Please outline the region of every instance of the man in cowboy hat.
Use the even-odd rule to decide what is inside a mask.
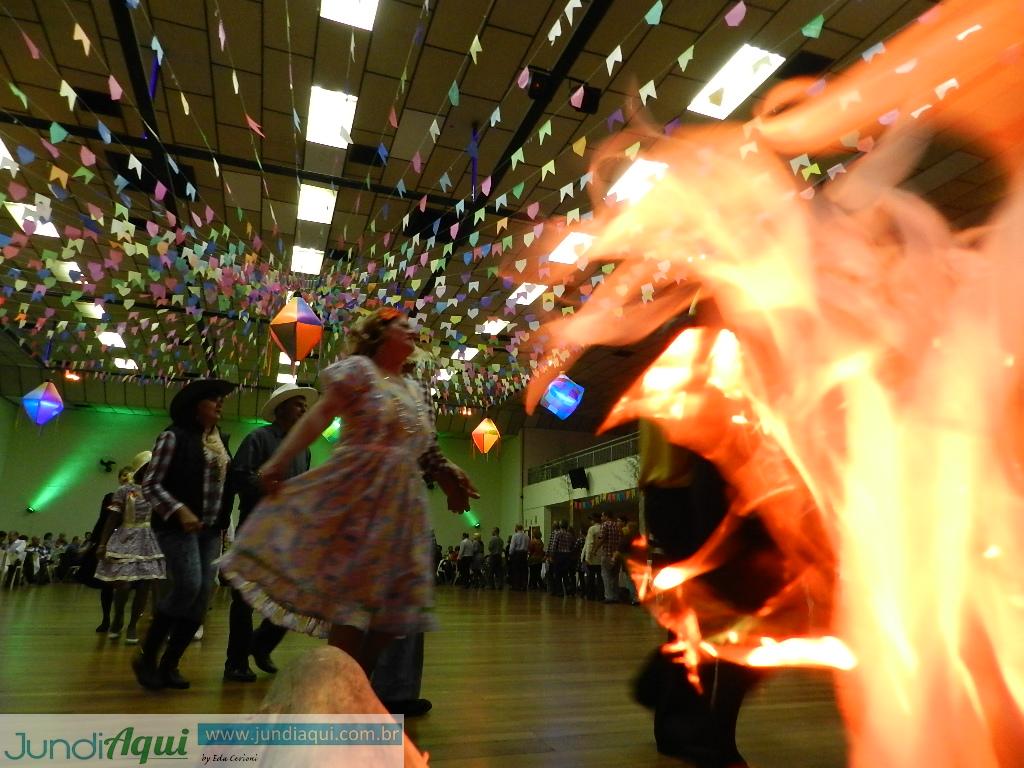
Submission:
[[[232,461],[230,470],[239,499],[239,528],[262,497],[258,471],[259,467],[272,456],[287,434],[318,396],[317,389],[289,384],[284,384],[273,392],[261,409],[260,417],[272,423],[254,430],[244,438]],[[265,619],[254,633],[252,626],[253,609],[244,600],[238,590],[233,590],[229,624],[229,636],[224,674],[225,681],[252,682],[257,679],[248,662],[250,654],[259,668],[271,674],[278,670],[269,656],[288,631]],[[309,448],[295,456],[286,479],[307,472],[310,466],[311,456]]]

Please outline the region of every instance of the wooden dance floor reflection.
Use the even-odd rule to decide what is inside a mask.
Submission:
[[[436,594],[442,631],[427,635],[423,695],[435,704],[429,715],[407,722],[408,731],[436,768],[584,767],[686,766],[682,761],[659,756],[654,747],[650,714],[632,701],[628,684],[643,658],[664,636],[642,609],[551,597],[541,594],[482,591],[443,587]],[[0,711],[7,713],[234,713],[254,711],[273,679],[263,673],[255,684],[224,683],[221,679],[227,638],[228,590],[218,588],[201,642],[194,643],[183,660],[182,673],[193,682],[190,691],[150,693],[137,687],[128,665],[135,648],[93,632],[99,619],[98,592],[76,585],[62,584],[0,591]],[[828,674],[782,671],[749,698],[741,717],[737,741],[752,765],[767,768],[837,768],[845,763],[845,746]],[[279,667],[321,642],[294,634],[287,637],[273,656]]]

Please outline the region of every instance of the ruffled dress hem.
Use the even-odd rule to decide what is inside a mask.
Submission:
[[[398,636],[402,636],[436,630],[439,625],[430,607],[407,607],[400,612],[405,615],[401,621],[383,621],[380,609],[350,604],[338,604],[331,616],[321,616],[275,599],[263,585],[247,579],[230,567],[221,569],[220,574],[234,589],[238,590],[245,602],[261,615],[276,625],[298,632],[320,638],[327,638],[332,626],[353,626],[361,629]],[[236,552],[230,559],[240,558]],[[393,616],[396,611],[389,611]]]

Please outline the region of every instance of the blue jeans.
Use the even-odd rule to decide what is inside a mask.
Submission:
[[[158,611],[173,618],[202,623],[213,587],[217,569],[213,562],[220,556],[221,540],[221,531],[204,529],[198,533],[187,533],[180,531],[160,531],[155,534],[165,558],[169,587],[157,605]]]

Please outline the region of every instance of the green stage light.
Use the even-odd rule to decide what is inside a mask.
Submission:
[[[335,417],[331,424],[322,432],[322,436],[329,442],[336,442],[340,437],[342,430],[342,423],[340,417]]]
[[[480,527],[480,523],[478,518],[472,510],[467,510],[464,514],[464,518],[470,526],[475,528]]]

